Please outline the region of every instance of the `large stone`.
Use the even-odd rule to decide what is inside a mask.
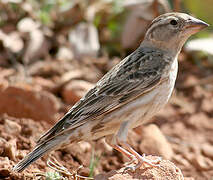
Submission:
[[[149,167],[151,166],[142,167],[134,172],[127,170],[129,171],[124,171],[125,167],[118,170],[114,170],[109,172],[105,174],[100,174],[94,177],[96,178],[93,179],[98,180],[149,180],[166,180],[164,179],[171,180],[184,180],[183,174],[182,174],[181,170],[168,160],[162,160],[159,165],[159,167]],[[153,159],[153,156],[149,156],[146,158]]]
[[[143,128],[141,133],[142,137],[141,143],[139,147],[141,152],[146,153],[144,154],[149,154],[161,156],[166,159],[171,159],[173,155],[173,151],[171,146],[165,137],[160,130],[156,125],[152,124]]]
[[[42,121],[42,120],[46,121],[50,123],[55,123],[57,118],[57,114],[60,107],[60,105],[58,101],[55,96],[48,92],[44,91],[42,91],[34,90],[34,88],[26,85],[27,86],[14,86],[2,87],[2,89],[0,85],[0,114],[2,114],[6,113],[11,116],[19,118],[31,118],[35,120]]]
[[[93,84],[83,80],[73,80],[71,81],[67,84],[65,86],[62,91],[62,95],[65,102],[69,104],[75,104],[81,97],[85,95],[88,90],[94,86]]]

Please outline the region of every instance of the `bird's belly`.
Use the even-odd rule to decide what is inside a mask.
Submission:
[[[169,73],[168,78],[160,84],[154,89],[152,90],[148,93],[137,99],[136,104],[138,100],[139,108],[135,109],[135,111],[130,118],[134,119],[134,121],[132,124],[132,128],[136,127],[142,124],[147,122],[150,119],[166,105],[173,91],[176,79],[178,66],[177,60],[176,58],[172,65],[171,69]]]
[[[150,119],[166,105],[168,101],[171,96],[174,87],[175,86],[171,84],[170,85],[168,81],[164,82],[162,84],[152,91],[145,95],[149,102],[145,103],[144,102],[144,97],[143,97],[140,99],[138,99],[138,104],[140,104],[138,108],[137,108],[132,116],[133,120],[134,118],[134,123],[132,126],[132,128],[136,127],[142,124],[147,122]]]

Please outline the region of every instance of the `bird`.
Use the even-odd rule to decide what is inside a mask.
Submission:
[[[172,12],[157,16],[150,24],[145,35],[144,39],[136,50],[126,57],[116,65],[98,81],[96,85],[91,89],[49,130],[37,141],[37,146],[17,164],[13,168],[14,171],[21,172],[33,162],[45,154],[54,150],[68,146],[81,141],[90,141],[105,137],[106,142],[118,151],[129,158],[130,162],[135,161],[135,164],[126,166],[127,170],[129,168],[134,171],[139,168],[144,164],[152,166],[158,166],[160,159],[152,160],[148,159],[145,155],[141,155],[134,150],[127,142],[128,130],[132,129],[147,122],[161,109],[165,106],[171,96],[176,80],[178,68],[178,56],[184,44],[189,37],[205,28],[209,25],[203,21],[184,13]]]

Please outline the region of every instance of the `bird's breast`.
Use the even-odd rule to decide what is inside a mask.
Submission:
[[[161,109],[166,105],[168,101],[171,96],[172,92],[173,91],[176,79],[178,66],[177,59],[175,59],[170,68],[167,74],[165,74],[166,77],[164,81],[163,81],[154,88],[148,92],[140,96],[131,102],[125,105],[117,111],[115,111],[111,114],[105,119],[107,121],[112,118],[114,123],[116,122],[131,121],[132,123],[132,127],[135,127],[147,121],[153,116]]]
[[[138,104],[140,104],[140,108],[138,108],[137,112],[139,116],[136,117],[137,120],[136,121],[135,125],[132,125],[135,127],[141,124],[146,122],[151,118],[165,106],[170,98],[173,91],[177,75],[178,65],[177,59],[175,59],[166,77],[165,81],[164,81],[153,89],[153,90],[138,99]]]

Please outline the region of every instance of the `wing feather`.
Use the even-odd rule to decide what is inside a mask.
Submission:
[[[109,113],[114,110],[124,105],[132,100],[136,97],[154,88],[157,84],[161,82],[163,78],[162,74],[165,69],[167,65],[162,52],[155,52],[148,50],[144,48],[138,48],[137,50],[127,57],[117,65],[110,71],[100,80],[98,82],[95,87],[90,90],[80,101],[76,103],[66,115],[51,129],[39,139],[38,143],[41,143],[58,134],[69,129],[75,128],[85,123],[90,119],[95,119],[101,115]]]

